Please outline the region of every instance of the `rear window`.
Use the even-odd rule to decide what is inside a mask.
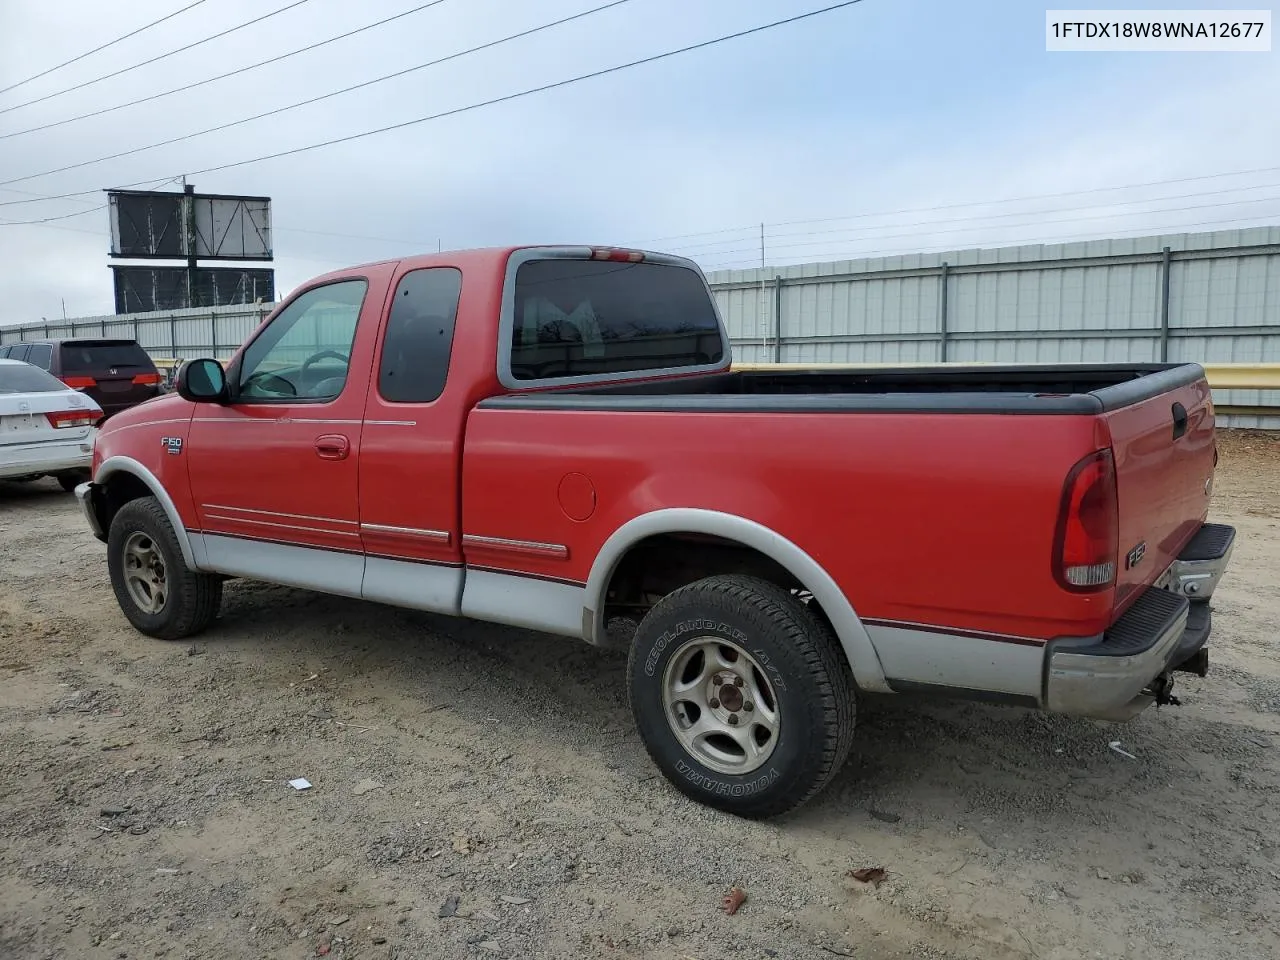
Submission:
[[[144,369],[151,372],[155,369],[151,358],[136,341],[65,341],[60,346],[62,373],[87,373],[103,371],[112,368]]]
[[[0,363],[0,394],[35,393],[56,392],[70,390],[67,386],[45,371],[25,363]]]
[[[663,264],[549,259],[528,261],[517,268],[515,283],[515,307],[511,349],[511,374],[518,381],[709,365],[722,361],[724,345],[711,297],[700,275],[691,269]]]

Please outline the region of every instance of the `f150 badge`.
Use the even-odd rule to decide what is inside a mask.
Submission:
[[[1137,566],[1145,556],[1147,549],[1147,544],[1144,540],[1131,549],[1126,556],[1126,569],[1131,569]]]
[[[182,451],[183,441],[181,437],[162,437],[162,444],[169,455],[180,455]]]

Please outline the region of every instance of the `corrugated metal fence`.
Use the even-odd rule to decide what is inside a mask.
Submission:
[[[735,357],[745,362],[833,363],[1182,361],[1255,363],[1280,361],[1280,227],[1169,236],[955,251],[711,273],[710,278],[733,341]],[[1214,398],[1224,407],[1275,407],[1275,415],[1231,416],[1230,425],[1280,429],[1280,399],[1273,390],[1218,390]]]
[[[745,362],[837,363],[1171,361],[1238,363],[1280,362],[1280,226],[1246,230],[921,254],[714,273],[709,276],[732,337],[736,358]],[[135,338],[155,357],[226,356],[248,336],[273,305],[256,305],[89,318],[0,329],[0,343],[49,336],[118,336]],[[1222,406],[1276,409],[1230,417],[1230,425],[1280,429],[1280,391],[1216,390],[1216,401]]]
[[[259,304],[80,318],[52,323],[27,324],[0,329],[0,344],[51,337],[107,337],[136,339],[153,357],[171,357],[226,356],[238,348],[270,311],[275,304]]]

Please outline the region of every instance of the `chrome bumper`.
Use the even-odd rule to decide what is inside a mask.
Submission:
[[[102,542],[107,542],[107,536],[100,523],[93,499],[94,495],[93,491],[96,485],[91,481],[87,481],[76,486],[74,494],[81,508],[83,514],[94,536]]]
[[[1235,529],[1229,526],[1213,524],[1205,524],[1167,571],[1161,585],[1174,592],[1184,595],[1193,601],[1208,601],[1229,564],[1235,545]]]
[[[1045,705],[1048,711],[1107,720],[1128,720],[1154,702],[1155,695],[1144,693],[1155,678],[1166,671],[1187,625],[1189,606],[1187,599],[1150,587],[1142,599],[1101,639],[1090,638],[1080,641],[1057,641],[1048,654]],[[1132,627],[1117,640],[1118,631]]]
[[[1046,653],[1044,705],[1048,711],[1119,722],[1132,718],[1172,688],[1169,672],[1181,666],[1201,674],[1207,667],[1206,645],[1210,631],[1208,601],[1226,570],[1235,545],[1235,529],[1221,525],[1204,525],[1165,573],[1102,637],[1051,640]],[[1189,631],[1188,619],[1195,621]]]

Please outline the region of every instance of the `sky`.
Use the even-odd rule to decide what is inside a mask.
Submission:
[[[481,103],[827,6],[834,0],[631,0],[554,28],[303,107],[156,149],[33,177],[294,104],[600,6],[608,0],[445,0],[386,25],[187,91],[42,130],[24,132],[232,71],[420,6],[426,0],[307,0],[253,25],[136,69],[124,69],[298,1],[206,0],[160,24],[0,95],[0,325],[113,312],[104,189],[138,183],[176,190],[186,174],[199,192],[270,196],[278,295],[319,274],[353,264],[436,250],[522,243],[634,244],[695,257],[706,269],[759,266],[762,223],[769,265],[1008,244],[1223,229],[1280,223],[1280,53],[1046,53],[1045,5],[1023,0],[870,0],[792,24],[559,88],[307,152],[208,172],[201,171]],[[192,0],[133,0],[126,4],[0,0],[0,88],[8,87],[185,6]],[[1241,3],[1197,0],[1198,9],[1240,9]],[[1166,4],[1124,0],[1125,9],[1164,8]]]

